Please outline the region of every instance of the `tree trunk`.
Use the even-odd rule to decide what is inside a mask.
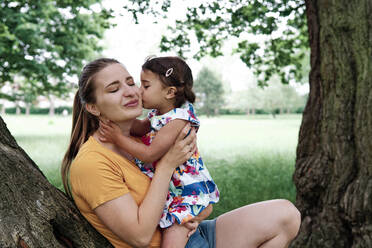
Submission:
[[[16,115],[20,115],[21,113],[21,108],[17,103],[16,108]]]
[[[27,116],[30,115],[30,111],[31,105],[32,104],[26,103],[25,109],[25,113]]]
[[[1,108],[0,115],[3,116],[6,114],[6,109],[4,105],[1,105]]]
[[[1,194],[0,203],[0,247],[28,248],[51,247],[111,247],[107,240],[98,233],[89,224],[79,212],[71,200],[66,197],[65,194],[50,184],[34,162],[28,156],[18,145],[8,130],[2,118],[0,116],[0,190]]]
[[[311,51],[310,91],[308,101],[304,111],[297,150],[296,167],[294,179],[297,190],[296,204],[302,213],[302,226],[298,236],[291,246],[305,248],[309,247],[336,248],[372,247],[372,102],[372,0],[350,0],[326,1],[306,0],[306,5]]]
[[[53,97],[49,98],[50,103],[49,112],[49,116],[54,116],[55,114],[55,109],[54,100],[51,98]]]

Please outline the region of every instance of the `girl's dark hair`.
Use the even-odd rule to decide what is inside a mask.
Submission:
[[[72,120],[72,126],[70,143],[62,162],[61,169],[61,174],[64,188],[67,194],[71,197],[71,191],[69,185],[69,179],[68,181],[70,167],[73,160],[77,154],[81,146],[99,127],[99,119],[85,110],[85,103],[96,103],[95,88],[95,75],[107,66],[115,63],[119,63],[116,59],[101,58],[88,63],[82,70],[79,80],[79,88],[74,97]]]
[[[194,103],[195,99],[195,95],[192,89],[193,85],[193,78],[192,73],[190,68],[185,61],[178,57],[170,57],[149,57],[146,61],[142,66],[142,71],[148,70],[158,75],[162,83],[166,86],[173,86],[177,88],[175,103],[175,107],[178,108],[180,107],[187,101]]]

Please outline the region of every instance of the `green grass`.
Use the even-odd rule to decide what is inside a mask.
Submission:
[[[198,133],[198,146],[204,161],[221,192],[220,202],[215,206],[211,218],[240,206],[259,201],[277,198],[283,198],[295,201],[295,188],[292,181],[295,161],[295,152],[301,119],[301,115],[281,115],[274,119],[270,116],[255,115],[257,116],[222,116],[214,118],[201,117],[201,126]],[[27,116],[15,116],[7,115],[3,118],[19,144],[38,165],[50,182],[58,188],[62,189],[59,167],[68,144],[71,125],[71,117]]]
[[[68,144],[72,121],[71,122],[71,117],[62,117],[58,116],[52,117],[42,115],[20,116],[6,115],[3,118],[8,128],[18,143],[35,162],[43,172],[51,183],[60,189],[63,189],[59,168]]]

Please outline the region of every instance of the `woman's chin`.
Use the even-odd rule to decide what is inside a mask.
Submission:
[[[131,114],[133,114],[133,118],[136,118],[142,115],[143,110],[142,106],[137,107],[139,108],[133,109],[133,113]]]
[[[136,118],[142,115],[143,111],[143,110],[142,106],[141,108],[136,117]]]

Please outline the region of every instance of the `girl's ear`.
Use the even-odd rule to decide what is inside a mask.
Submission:
[[[85,109],[90,113],[98,117],[100,116],[100,112],[96,106],[97,105],[93,104],[88,103],[86,104],[85,105]]]
[[[168,99],[169,100],[175,98],[177,92],[177,88],[173,86],[171,86],[167,88],[166,97],[165,95],[166,99]]]

